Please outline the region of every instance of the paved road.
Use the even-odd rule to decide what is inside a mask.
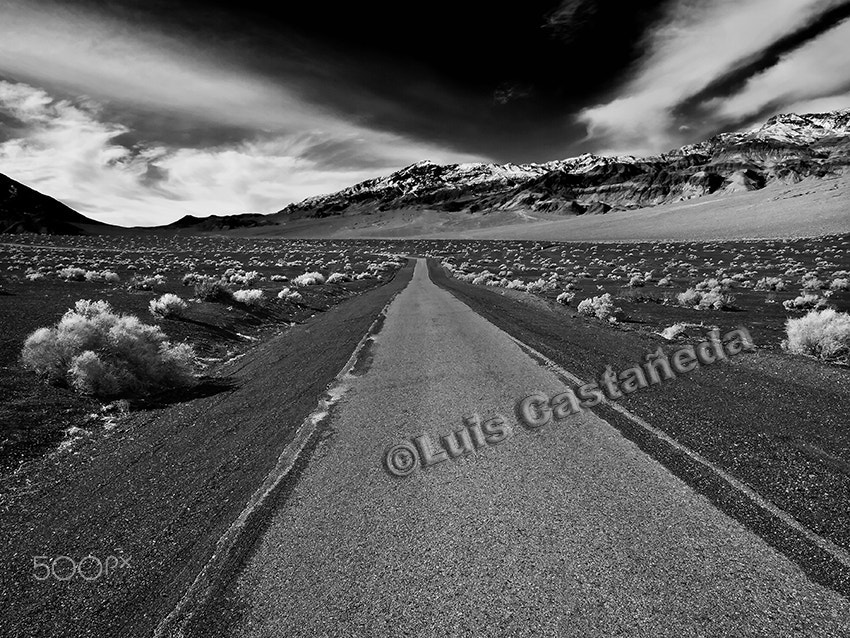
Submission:
[[[331,416],[329,429],[284,505],[276,512],[235,585],[241,617],[232,632],[236,636],[611,636],[850,636],[850,602],[807,579],[796,566],[738,523],[724,515],[599,418],[587,413],[533,432],[515,426],[512,439],[401,479],[387,475],[380,462],[385,447],[425,432],[435,437],[460,428],[462,415],[477,411],[483,418],[502,413],[514,424],[513,405],[532,389],[555,393],[561,387],[555,376],[533,363],[508,337],[428,279],[426,264],[419,260],[411,283],[391,305],[368,372],[359,378]]]

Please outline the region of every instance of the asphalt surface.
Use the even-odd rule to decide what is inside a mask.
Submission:
[[[357,378],[330,416],[291,488],[269,520],[264,534],[221,599],[205,635],[258,636],[582,636],[605,635],[650,636],[850,636],[850,601],[808,579],[796,564],[691,489],[598,416],[588,412],[532,432],[516,423],[514,403],[533,390],[553,394],[564,388],[556,376],[533,361],[509,337],[429,279],[424,259],[418,261],[411,283],[394,300],[374,346],[368,370]],[[401,478],[390,476],[381,465],[385,448],[424,433],[435,438],[461,428],[463,416],[475,412],[485,419],[500,414],[514,426],[511,439]]]

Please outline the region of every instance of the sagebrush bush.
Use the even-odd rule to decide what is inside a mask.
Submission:
[[[803,317],[787,320],[786,325],[787,340],[783,342],[783,348],[792,353],[811,355],[826,361],[850,362],[850,314],[837,312],[834,308],[822,310],[812,310]]]
[[[515,279],[507,283],[506,288],[508,289],[515,290],[519,290],[523,291],[526,290],[526,286],[524,282],[520,279]]]
[[[300,292],[296,291],[292,291],[290,288],[286,287],[279,292],[277,296],[280,299],[287,300],[295,303],[303,301],[303,297]]]
[[[84,269],[75,267],[66,267],[57,272],[58,277],[67,281],[84,281],[86,276],[86,272]]]
[[[556,302],[565,305],[567,305],[572,302],[575,297],[575,293],[571,292],[563,292],[556,297]]]
[[[698,307],[700,309],[729,310],[736,308],[734,304],[735,298],[732,294],[725,294],[715,289],[703,294],[699,302]]]
[[[787,310],[819,310],[825,308],[827,305],[827,300],[815,294],[804,293],[793,299],[784,301],[782,306]]]
[[[187,303],[177,295],[170,293],[166,293],[157,299],[152,299],[149,303],[150,312],[156,317],[160,318],[177,317],[181,317],[185,312],[188,307]]]
[[[233,299],[238,302],[250,306],[256,306],[262,304],[265,298],[265,294],[263,290],[257,289],[248,289],[244,290],[237,290],[232,293]]]
[[[185,344],[171,344],[159,327],[146,324],[134,316],[117,314],[107,301],[79,300],[54,327],[37,329],[25,341],[21,356],[23,365],[53,382],[69,386],[80,392],[103,398],[136,397],[160,390],[192,386],[195,381],[193,348]]]
[[[336,284],[345,282],[349,281],[349,277],[343,273],[336,272],[333,273],[327,278],[326,283],[331,284]]]
[[[263,278],[260,272],[254,271],[248,271],[233,269],[228,269],[224,274],[223,279],[232,284],[247,286],[252,285]]]
[[[471,282],[475,285],[486,285],[490,282],[496,279],[496,275],[488,270],[485,270],[476,276],[472,278]]]
[[[589,316],[595,316],[600,319],[616,319],[616,317],[621,311],[619,308],[615,307],[612,296],[608,293],[602,294],[604,295],[588,298],[583,300],[578,304],[577,309],[579,314]]]
[[[188,272],[183,276],[182,281],[182,285],[187,286],[191,285],[193,286],[204,280],[205,278],[204,276],[196,272]]]
[[[784,281],[778,277],[765,277],[758,280],[754,286],[754,290],[761,291],[782,291],[785,287]]]
[[[827,284],[823,281],[819,279],[815,273],[806,273],[800,281],[801,286],[804,291],[816,291],[827,287]]]
[[[735,308],[734,304],[735,298],[733,295],[721,292],[722,287],[718,285],[707,290],[702,291],[690,288],[683,292],[678,294],[676,298],[679,305],[693,308],[701,310],[711,309],[718,310],[731,310]]]
[[[120,278],[117,273],[108,270],[100,271],[96,271],[92,270],[85,273],[85,280],[93,282],[100,282],[115,283],[120,281]]]
[[[690,288],[685,291],[677,295],[677,301],[681,306],[690,307],[696,307],[699,303],[702,297],[701,293],[693,288]]]
[[[196,298],[203,301],[214,302],[221,302],[226,303],[232,301],[232,290],[228,285],[220,280],[211,278],[203,278],[194,284],[194,290]]]
[[[556,281],[552,280],[546,280],[542,278],[539,278],[535,281],[533,281],[526,284],[526,292],[535,293],[553,290],[558,287]]]
[[[697,283],[694,288],[698,291],[707,291],[721,288],[721,283],[715,278],[710,278]]]
[[[843,291],[850,290],[850,278],[842,277],[844,278],[836,278],[831,281],[829,288],[832,291]]]
[[[294,278],[291,282],[297,286],[306,286],[322,284],[326,281],[324,277],[320,272],[307,272]]]
[[[165,277],[159,273],[155,275],[135,275],[128,284],[127,287],[132,290],[152,290],[154,286],[163,286],[166,282]]]

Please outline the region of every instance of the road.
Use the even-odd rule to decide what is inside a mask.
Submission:
[[[322,436],[286,498],[274,513],[216,613],[231,636],[701,636],[850,636],[850,601],[811,581],[794,564],[738,522],[728,517],[590,411],[532,432],[516,424],[515,401],[535,390],[553,394],[563,387],[556,377],[533,361],[513,340],[430,280],[424,260],[418,260],[411,283],[394,299],[375,344],[369,369],[355,379],[322,428]],[[511,439],[401,478],[388,475],[381,464],[385,448],[426,432],[432,439],[460,428],[463,416],[477,411],[484,419],[501,413],[514,425]]]

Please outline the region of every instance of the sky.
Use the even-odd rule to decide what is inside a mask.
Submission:
[[[275,211],[309,196],[330,192],[425,159],[440,163],[483,162],[542,162],[586,153],[647,155],[664,152],[723,131],[749,129],[777,113],[827,111],[850,107],[850,0],[570,0],[503,2],[430,0],[426,3],[290,2],[163,0],[1,0],[0,5],[0,172],[58,199],[94,219],[120,225],[163,225],[183,216]]]

